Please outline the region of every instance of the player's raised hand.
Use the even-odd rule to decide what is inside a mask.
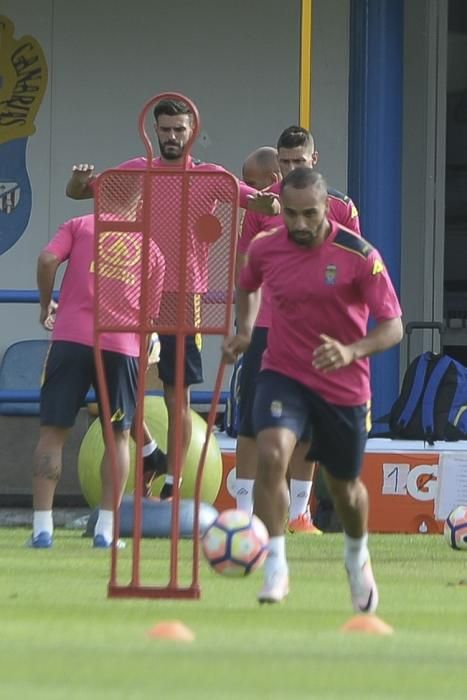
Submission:
[[[83,184],[87,183],[93,176],[94,172],[94,165],[90,164],[75,164],[72,168],[72,177],[76,180]]]
[[[229,364],[233,364],[241,354],[245,352],[250,343],[250,338],[240,334],[228,336],[224,339],[222,346],[222,360]]]
[[[248,210],[268,216],[278,216],[281,212],[281,207],[278,195],[274,193],[261,191],[254,195],[248,195],[248,204],[247,208]]]
[[[325,334],[320,334],[320,338],[323,342],[314,350],[312,363],[315,368],[327,372],[333,371],[351,364],[354,358],[354,354],[350,347],[344,345],[334,338],[329,337]]]
[[[72,170],[72,174],[66,186],[66,195],[73,199],[87,199],[93,197],[92,185],[90,184],[95,180],[94,171],[94,165],[85,163],[80,163],[82,164],[73,165]]]

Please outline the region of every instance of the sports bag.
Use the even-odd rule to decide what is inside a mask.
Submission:
[[[447,355],[424,352],[413,360],[406,371],[403,380],[400,394],[393,405],[389,415],[390,437],[404,439],[423,440],[431,444],[436,440],[450,441],[462,439],[467,439],[467,367]]]

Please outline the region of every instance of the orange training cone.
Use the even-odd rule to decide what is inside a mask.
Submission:
[[[194,641],[195,636],[191,629],[190,629],[180,621],[176,620],[171,621],[163,621],[153,626],[148,632],[148,636],[152,638],[168,639],[171,640],[189,642]]]
[[[375,615],[356,615],[349,620],[341,627],[341,631],[346,633],[350,632],[354,632],[378,635],[388,635],[393,634],[394,631],[392,627]]]

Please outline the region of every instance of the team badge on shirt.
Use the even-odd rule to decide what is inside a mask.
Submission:
[[[282,403],[281,401],[274,400],[271,404],[271,409],[270,407],[272,417],[276,418],[280,418],[282,416],[283,408]]]
[[[325,284],[328,285],[334,285],[336,281],[337,270],[336,266],[331,264],[332,265],[327,265],[325,272]]]

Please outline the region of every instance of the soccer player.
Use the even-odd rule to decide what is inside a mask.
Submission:
[[[175,367],[176,345],[174,336],[160,335],[161,346],[159,368],[159,375],[163,383],[164,398],[168,413],[168,436],[167,475],[160,495],[162,499],[171,498],[173,490],[175,423],[177,409],[182,411],[182,469],[191,438],[191,418],[189,392],[190,386],[203,381],[199,336],[187,337],[185,350],[184,405],[180,408],[175,405]],[[162,167],[179,166],[183,159],[188,144],[193,134],[193,115],[188,105],[182,101],[169,99],[158,102],[154,108],[155,128],[159,145],[160,155],[152,164],[154,168]],[[244,209],[273,214],[281,211],[276,195],[257,191],[240,182],[240,206]],[[190,231],[191,258],[188,270],[193,293],[205,291],[207,261],[204,246],[200,247]],[[82,164],[73,168],[72,176],[67,185],[66,192],[71,198],[80,199],[93,197],[93,165]],[[173,234],[166,250],[161,249],[169,266],[166,276],[164,293],[177,293],[178,273],[173,253]],[[172,233],[180,229],[176,195],[163,203],[157,214],[165,220],[161,229],[168,231],[167,218],[171,221]],[[195,193],[208,214],[212,212],[217,202],[216,191]],[[189,157],[187,161],[187,167],[208,172],[225,171],[221,166],[198,162]],[[120,168],[146,168],[146,158],[138,157],[116,166]],[[198,207],[198,215],[202,213]]]
[[[268,146],[264,146],[255,150],[246,158],[242,167],[242,179],[248,185],[258,190],[265,190],[281,180],[281,175],[278,158],[277,151],[274,147]]]
[[[224,359],[231,362],[249,346],[257,308],[256,292],[264,282],[269,288],[274,310],[256,392],[253,416],[258,455],[254,511],[267,526],[270,542],[264,572],[264,585],[258,597],[260,602],[277,603],[287,596],[289,588],[284,529],[288,500],[286,473],[292,453],[305,430],[311,428],[313,438],[309,458],[318,460],[323,467],[327,485],[344,530],[345,551],[344,556],[354,611],[373,614],[379,601],[368,549],[368,493],[359,477],[370,421],[370,393],[369,356],[398,344],[402,337],[401,308],[380,254],[369,243],[328,218],[330,200],[323,176],[309,167],[292,170],[281,183],[281,202],[285,226],[256,237],[250,246],[246,265],[242,269],[237,296],[237,334],[226,339],[223,346]],[[368,332],[367,325],[370,314],[376,326]]]
[[[61,226],[52,240],[40,253],[37,269],[37,279],[40,297],[40,321],[46,329],[53,330],[51,346],[46,361],[40,399],[40,434],[34,457],[33,478],[33,533],[29,544],[36,548],[50,548],[53,543],[53,521],[52,512],[54,493],[61,474],[63,446],[91,385],[98,392],[99,416],[103,416],[96,379],[94,356],[94,289],[95,277],[94,254],[94,215],[88,215],[69,220]],[[129,436],[135,410],[140,336],[133,333],[101,333],[101,342],[117,456],[120,499],[123,493],[129,470]],[[111,231],[103,240],[101,275],[110,296],[105,303],[105,311],[110,321],[121,324],[139,315],[139,285],[141,277],[141,234],[123,235]],[[101,465],[102,497],[93,540],[94,547],[105,548],[111,546],[113,535],[113,490],[110,458],[107,445]],[[151,313],[157,314],[162,290],[165,260],[153,242],[150,251],[150,273]],[[51,297],[58,267],[66,261],[67,265],[61,286],[58,308]]]
[[[267,286],[263,286],[261,292],[261,304],[250,345],[243,358],[240,380],[240,422],[236,453],[237,495],[237,507],[248,512],[253,511],[253,492],[257,463],[257,458],[252,421],[252,410],[256,383],[263,353],[266,347],[272,312],[270,294]],[[322,534],[311,520],[308,505],[311,492],[314,464],[304,459],[310,445],[305,440],[300,442],[292,458],[290,468],[290,500],[288,526],[289,531],[311,534]],[[284,130],[278,140],[277,149],[281,175],[285,176],[298,167],[315,167],[319,158],[313,137],[309,131],[299,126],[291,126]],[[245,260],[249,244],[259,232],[271,230],[283,224],[283,216],[268,216],[247,212],[243,222],[242,235],[238,245],[237,276]],[[350,198],[335,190],[329,190],[329,218],[360,234],[358,212]],[[280,183],[280,178],[268,190],[279,194]]]

